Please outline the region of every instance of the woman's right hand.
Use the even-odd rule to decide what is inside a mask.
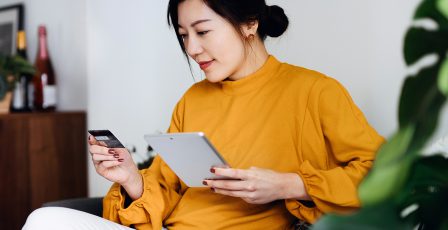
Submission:
[[[128,152],[126,148],[107,148],[104,143],[97,141],[93,136],[89,136],[88,142],[89,144],[89,151],[92,157],[92,160],[97,173],[110,181],[118,183],[122,186],[133,200],[140,198],[143,191],[143,183],[141,175],[129,152]]]

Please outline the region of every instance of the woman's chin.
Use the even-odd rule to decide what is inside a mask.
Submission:
[[[208,81],[212,83],[217,83],[222,81],[226,78],[224,77],[218,76],[214,76],[210,74],[206,74],[205,76]]]

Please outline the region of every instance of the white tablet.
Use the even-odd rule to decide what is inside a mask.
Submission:
[[[145,135],[144,138],[147,142],[162,158],[167,164],[186,185],[190,187],[206,187],[202,184],[204,179],[232,179],[225,177],[218,177],[209,171],[213,167],[230,167],[201,131],[196,133],[171,133],[163,134]]]

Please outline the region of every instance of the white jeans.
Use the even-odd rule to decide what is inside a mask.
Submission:
[[[23,230],[56,230],[63,229],[70,230],[74,229],[79,230],[107,229],[114,230],[130,230],[132,229],[97,216],[84,212],[72,209],[59,207],[46,207],[37,209],[31,213],[28,217],[26,222],[22,229]]]

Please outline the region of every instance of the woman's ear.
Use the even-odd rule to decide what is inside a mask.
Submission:
[[[243,33],[246,38],[253,37],[257,34],[258,26],[258,21],[254,20],[255,21],[252,21],[242,25],[242,27]]]

